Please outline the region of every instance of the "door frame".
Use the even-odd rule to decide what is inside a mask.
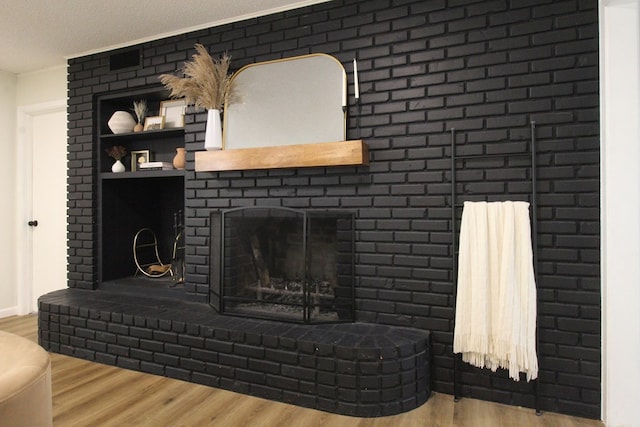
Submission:
[[[31,302],[33,294],[33,279],[32,274],[33,252],[33,229],[27,223],[33,214],[33,165],[32,161],[33,155],[33,126],[34,118],[40,115],[64,111],[66,113],[67,99],[63,99],[48,102],[18,107],[17,112],[17,135],[16,160],[18,166],[16,172],[16,219],[15,230],[17,265],[16,279],[17,295],[17,308],[19,316],[32,313]]]

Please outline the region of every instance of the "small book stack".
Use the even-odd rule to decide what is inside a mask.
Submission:
[[[155,161],[153,162],[148,162],[139,164],[138,167],[141,171],[165,170],[173,170],[174,168],[172,163],[166,162]]]

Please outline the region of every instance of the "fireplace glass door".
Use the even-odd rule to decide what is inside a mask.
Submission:
[[[353,321],[353,291],[354,219],[352,213],[331,211],[305,211],[283,208],[244,207],[213,214],[212,227],[220,230],[220,235],[212,237],[212,242],[218,242],[219,252],[220,259],[212,264],[219,266],[219,286],[212,285],[211,298],[221,298],[220,304],[211,304],[225,314],[308,323]]]

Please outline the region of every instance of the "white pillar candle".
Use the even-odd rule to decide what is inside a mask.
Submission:
[[[342,101],[342,105],[343,109],[346,108],[347,104],[347,78],[345,73],[343,76],[343,84]]]
[[[357,62],[355,58],[354,57],[353,63],[354,83],[355,99],[359,99],[360,95],[359,90],[359,84],[358,75]]]

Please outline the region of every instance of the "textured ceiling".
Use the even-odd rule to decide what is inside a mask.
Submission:
[[[322,2],[326,0],[139,0],[0,0],[0,70],[16,74],[39,70],[65,63],[68,58],[112,49],[189,31]]]

